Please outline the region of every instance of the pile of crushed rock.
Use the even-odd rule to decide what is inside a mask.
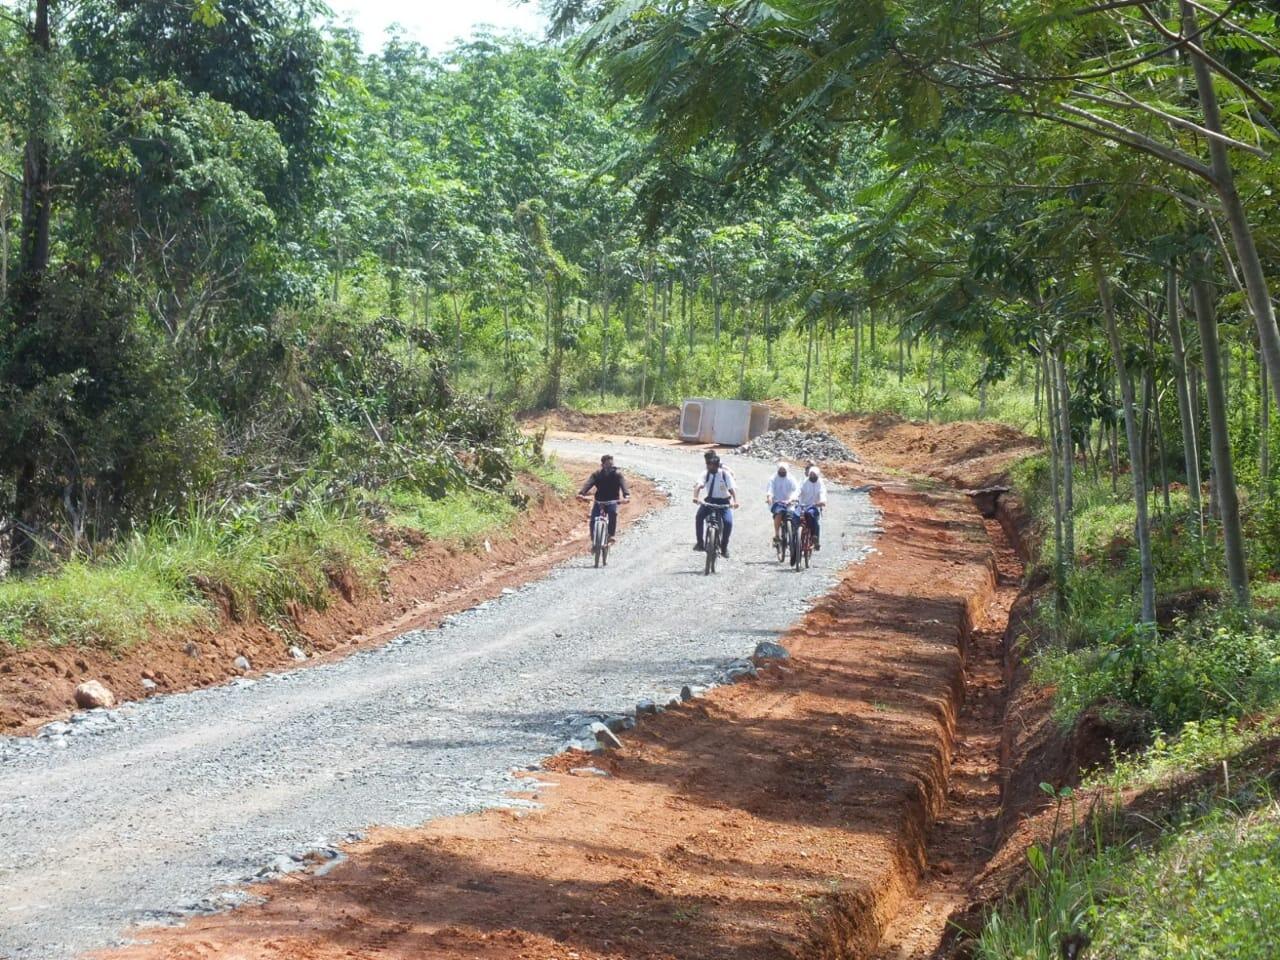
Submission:
[[[861,462],[859,457],[834,436],[825,432],[810,432],[794,429],[768,431],[738,448],[733,452],[767,460],[788,460],[803,464],[806,460]]]

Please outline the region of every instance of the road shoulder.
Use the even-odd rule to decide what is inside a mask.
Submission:
[[[380,830],[347,851],[348,859],[323,878],[290,878],[263,888],[267,903],[155,934],[154,942],[108,955],[119,960],[204,957],[377,958],[731,958],[868,956],[927,868],[927,827],[945,805],[969,640],[993,601],[997,586],[995,553],[981,520],[963,495],[870,479],[883,530],[871,562],[848,568],[838,585],[782,640],[793,655],[762,670],[759,679],[725,688],[643,721],[603,758],[564,753],[529,778],[527,795],[540,805],[442,820],[415,830]]]
[[[382,544],[388,563],[380,591],[355,592],[340,582],[335,584],[331,602],[323,611],[297,609],[279,623],[237,622],[231,612],[223,609],[216,625],[156,636],[123,652],[85,647],[37,648],[0,654],[0,735],[27,735],[50,721],[65,719],[75,708],[75,686],[91,679],[106,685],[119,703],[217,685],[235,679],[328,663],[380,644],[409,630],[433,627],[443,619],[537,579],[587,546],[586,506],[543,485],[530,491],[532,500],[511,528],[469,545],[431,542],[405,531],[386,531]],[[620,517],[624,527],[665,503],[665,496],[644,478],[635,479],[633,503]],[[565,462],[574,475],[590,473],[592,465]],[[243,656],[250,668],[236,662]]]

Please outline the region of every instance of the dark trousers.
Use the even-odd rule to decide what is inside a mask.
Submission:
[[[695,521],[696,543],[703,544],[704,527],[706,518],[714,509],[704,503],[699,508],[696,515]],[[722,511],[724,520],[721,541],[722,548],[727,548],[732,531],[733,521],[733,512],[730,508]],[[729,502],[728,498],[707,498],[708,503],[727,506]]]
[[[610,538],[614,537],[616,533],[618,517],[618,503],[606,503],[599,501],[594,501],[590,516],[589,524],[603,511],[608,514],[608,534]]]
[[[805,510],[805,516],[810,526],[815,542],[820,542],[820,531],[821,511],[817,506],[810,507]]]

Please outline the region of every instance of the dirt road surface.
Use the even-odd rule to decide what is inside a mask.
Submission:
[[[617,444],[613,450],[623,468],[640,470],[673,488],[673,503],[626,535],[605,574],[587,568],[589,559],[574,561],[547,578],[454,619],[441,629],[410,633],[381,648],[316,668],[148,701],[108,714],[89,715],[65,736],[0,739],[0,954],[13,960],[56,960],[116,942],[133,924],[177,920],[226,903],[218,891],[289,862],[288,856],[337,844],[372,825],[411,826],[446,815],[512,804],[513,770],[534,764],[565,742],[565,717],[586,712],[621,713],[643,698],[666,699],[687,683],[707,682],[727,660],[749,655],[759,641],[780,635],[832,584],[840,567],[867,554],[877,518],[867,494],[835,488],[817,567],[803,574],[787,573],[768,557],[769,520],[762,499],[771,464],[729,456],[748,506],[737,518],[733,558],[716,577],[702,577],[700,558],[692,553],[690,489],[702,463],[697,451]],[[598,446],[557,441],[555,448],[580,459],[602,452]]]

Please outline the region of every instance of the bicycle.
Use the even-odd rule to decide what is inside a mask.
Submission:
[[[813,552],[813,533],[809,517],[805,515],[799,520],[799,550],[805,569],[809,569]],[[795,562],[795,569],[799,572],[799,563]]]
[[[784,505],[786,509],[781,512],[781,519],[778,530],[778,534],[775,538],[774,544],[777,555],[778,562],[783,563],[787,561],[789,553],[792,553],[793,535],[796,517],[793,505],[789,503]]]
[[[607,510],[601,509],[592,520],[592,551],[595,567],[607,566],[609,549],[609,514]],[[594,501],[602,507],[615,506],[621,504],[620,500],[612,501]]]
[[[700,505],[710,508],[710,512],[706,518],[703,537],[703,543],[706,556],[704,568],[704,575],[709,575],[715,572],[717,560],[720,552],[724,525],[724,514],[730,507],[724,504],[715,504],[700,500]]]

